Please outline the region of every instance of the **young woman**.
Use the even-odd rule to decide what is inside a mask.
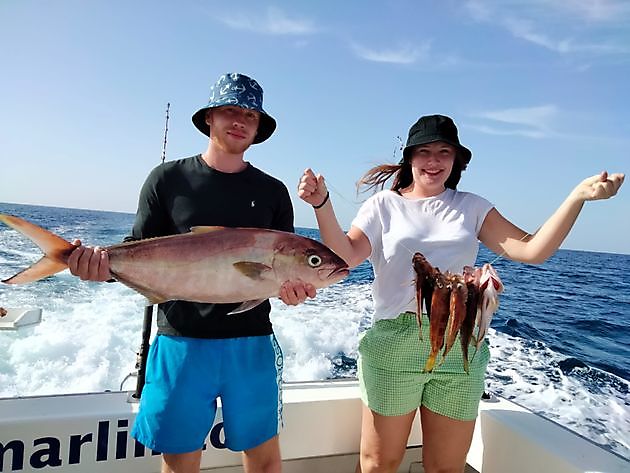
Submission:
[[[489,356],[488,342],[483,343],[471,362],[468,375],[464,369],[461,348],[458,340],[442,363],[429,374],[422,371],[430,351],[429,322],[425,314],[422,325],[423,341],[419,340],[412,254],[420,251],[434,268],[461,274],[464,266],[474,266],[480,241],[491,250],[513,260],[530,263],[542,263],[557,250],[571,229],[585,201],[606,199],[616,194],[624,179],[624,175],[603,173],[586,179],[578,184],[552,216],[532,236],[518,228],[499,213],[489,201],[475,194],[458,191],[456,187],[472,156],[471,152],[460,143],[456,126],[448,116],[423,116],[412,126],[399,165],[380,165],[368,171],[358,184],[380,189],[392,177],[392,189],[379,191],[363,204],[346,235],[338,224],[323,177],[307,169],[299,181],[299,197],[313,206],[323,241],[353,268],[369,257],[375,276],[372,290],[375,309],[373,326],[363,336],[359,345],[358,374],[364,406],[363,413],[360,462],[357,472],[395,472],[402,459],[414,417],[419,408],[423,435],[423,463],[426,472],[462,472],[471,442]]]

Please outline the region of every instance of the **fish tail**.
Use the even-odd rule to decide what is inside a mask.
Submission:
[[[419,333],[419,337],[420,341],[423,341],[422,328],[422,293],[420,281],[417,277],[416,280],[416,316],[418,324]]]
[[[469,374],[469,362],[467,358],[464,358],[463,361],[463,366],[466,373]]]
[[[463,364],[465,372],[469,375],[469,361],[468,359],[469,351],[468,351],[470,340],[466,340],[467,336],[462,336],[461,331],[460,334],[460,340],[463,360]]]
[[[487,330],[483,329],[483,331],[481,328],[477,336],[476,343],[476,349],[479,349],[485,338]]]
[[[436,357],[436,353],[432,351],[426,362],[423,372],[432,372],[433,369],[435,365]]]
[[[470,364],[471,363],[473,362],[478,351],[478,347],[475,343],[474,347],[475,349],[470,360]]]
[[[447,355],[450,351],[454,343],[455,342],[451,342],[447,341],[444,348],[441,359],[438,365],[439,366],[441,366],[444,362]]]
[[[44,256],[34,264],[28,268],[7,279],[2,280],[3,283],[12,284],[21,284],[35,281],[54,274],[67,268],[67,259],[72,250],[76,248],[74,245],[60,237],[36,225],[14,216],[4,214],[0,214],[0,221],[23,234],[31,240],[44,252]]]

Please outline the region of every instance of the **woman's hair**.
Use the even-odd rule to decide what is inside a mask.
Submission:
[[[372,189],[378,190],[382,190],[389,179],[393,177],[392,185],[390,189],[398,193],[411,185],[413,181],[413,177],[411,165],[411,157],[413,153],[412,151],[405,155],[399,164],[384,164],[376,166],[367,171],[357,183],[357,191],[364,185],[366,192]],[[457,150],[452,170],[445,183],[445,187],[455,190],[463,172],[466,168],[467,164],[465,159],[458,150]]]

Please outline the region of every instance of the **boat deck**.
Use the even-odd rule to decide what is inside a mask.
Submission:
[[[358,454],[349,454],[324,457],[287,460],[283,461],[283,473],[325,472],[328,473],[354,473],[358,458]],[[421,462],[421,447],[409,447],[397,473],[424,473],[424,469]],[[202,469],[201,472],[216,473],[243,473],[244,469],[240,466],[233,467],[213,468]],[[470,465],[466,465],[465,473],[480,473]]]

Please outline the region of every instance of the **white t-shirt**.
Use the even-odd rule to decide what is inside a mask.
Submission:
[[[462,273],[464,265],[474,266],[479,248],[478,235],[487,214],[494,206],[489,201],[475,194],[447,189],[437,196],[410,200],[390,190],[384,190],[369,198],[362,206],[351,224],[366,235],[373,249],[369,259],[372,264],[375,276],[372,290],[375,313],[374,320],[393,318],[406,311],[416,312],[415,283],[415,272],[412,266],[412,257],[415,252],[421,252],[431,264],[442,272]]]

